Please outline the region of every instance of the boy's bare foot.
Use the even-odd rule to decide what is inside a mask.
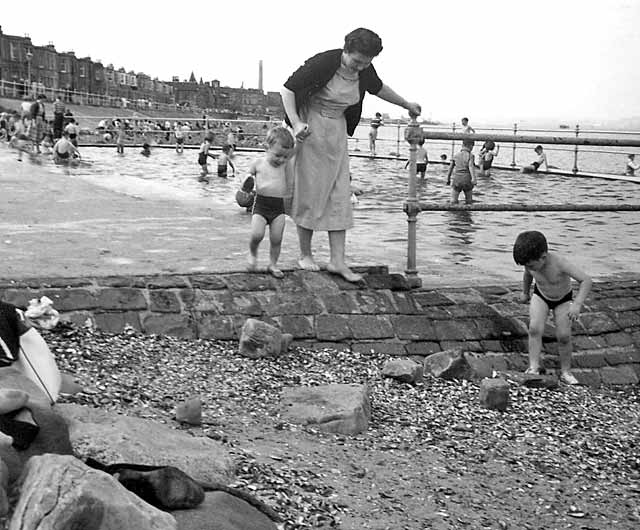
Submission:
[[[280,279],[284,277],[284,274],[280,269],[273,265],[268,265],[267,270],[270,274],[276,278]]]
[[[345,280],[352,283],[356,283],[362,280],[362,276],[352,271],[345,265],[339,266],[339,267],[329,263],[327,266],[327,270],[328,272],[342,276]]]
[[[258,270],[257,256],[254,256],[250,254],[249,255],[247,259],[247,267],[248,271],[253,272],[257,272]]]
[[[315,262],[311,256],[303,256],[298,261],[298,265],[304,270],[315,272],[319,271],[320,268]]]
[[[577,385],[581,384],[579,382],[574,375],[570,372],[562,372],[560,376],[560,381],[568,385]]]
[[[525,372],[525,374],[534,375],[539,375],[544,374],[545,370],[541,368],[537,367],[534,367],[530,366]]]

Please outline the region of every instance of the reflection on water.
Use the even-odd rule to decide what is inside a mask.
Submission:
[[[596,276],[628,271],[640,272],[637,256],[640,215],[636,212],[422,212],[418,217],[417,262],[421,275],[442,277],[518,279],[522,271],[512,260],[512,244],[519,231],[534,229],[544,232],[552,248],[571,255],[575,261]],[[215,161],[210,162],[210,182],[198,181],[197,150],[185,150],[183,154],[176,154],[173,150],[156,148],[149,159],[139,155],[138,150],[128,149],[123,157],[116,155],[115,150],[103,148],[85,148],[82,155],[91,163],[70,169],[55,167],[53,171],[66,172],[72,177],[81,178],[120,192],[138,196],[207,204],[222,212],[238,213],[234,198],[240,179],[247,174],[248,165],[258,153],[238,153],[235,160],[237,179],[220,179],[215,174]],[[353,185],[363,191],[354,210],[354,228],[349,232],[348,249],[349,257],[353,263],[385,263],[398,272],[405,268],[407,221],[401,207],[407,195],[407,173],[404,162],[358,158],[351,158]],[[495,170],[491,177],[479,177],[473,200],[485,203],[565,203],[580,204],[601,203],[640,204],[640,185],[626,182],[552,175],[523,175],[515,172]],[[450,189],[445,185],[447,166],[430,165],[425,180],[417,182],[418,195],[422,201],[443,203],[449,201]],[[240,222],[249,222],[246,215]]]

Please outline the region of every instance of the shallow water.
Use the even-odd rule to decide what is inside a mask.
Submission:
[[[516,236],[521,230],[536,229],[546,233],[551,248],[571,256],[574,261],[594,276],[640,271],[638,236],[640,229],[639,212],[559,212],[555,213],[487,212],[422,212],[418,218],[417,266],[422,279],[434,278],[449,283],[477,278],[486,281],[521,278],[521,270],[513,261],[511,251]],[[155,148],[149,158],[138,155],[139,149],[128,148],[124,156],[118,156],[112,148],[85,148],[81,151],[88,163],[76,168],[53,167],[53,171],[65,173],[126,194],[205,204],[232,215],[233,222],[249,223],[249,216],[239,216],[234,197],[240,182],[256,153],[237,153],[235,160],[238,178],[220,179],[215,175],[215,160],[210,166],[210,183],[200,181],[196,150],[186,150],[180,156],[170,149]],[[386,264],[394,271],[403,271],[406,265],[407,222],[402,206],[407,194],[407,172],[402,161],[351,158],[353,185],[363,192],[354,208],[355,227],[348,232],[348,253],[351,263]],[[621,181],[547,175],[526,176],[515,172],[495,170],[491,177],[480,178],[474,196],[476,201],[486,203],[509,203],[640,204],[640,185]],[[447,166],[430,165],[424,182],[418,182],[418,193],[422,201],[443,203],[449,200],[450,189],[445,185]],[[321,258],[326,254],[326,236],[319,235],[314,241]],[[286,230],[293,232],[293,224],[289,222]]]

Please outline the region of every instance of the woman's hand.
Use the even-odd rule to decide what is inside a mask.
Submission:
[[[420,115],[421,113],[421,106],[417,103],[411,102],[407,102],[407,104],[405,108],[408,110],[410,117],[416,117]]]
[[[297,122],[293,127],[296,140],[301,141],[311,134],[308,124],[304,122]]]

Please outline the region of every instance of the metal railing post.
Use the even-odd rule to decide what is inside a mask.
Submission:
[[[401,126],[400,122],[398,122],[397,127],[397,139],[396,144],[397,142],[396,153],[396,157],[399,157],[400,155],[400,139],[401,133],[400,135]]]
[[[515,139],[514,141],[512,151],[512,158],[511,167],[515,167],[516,165],[516,149],[517,145]],[[517,123],[514,123],[514,126],[513,131],[514,137],[517,136],[517,132],[518,128],[517,127]]]
[[[572,170],[574,174],[578,173],[578,153],[579,149],[577,143],[574,148],[574,166]],[[579,135],[579,126],[577,123],[575,129],[575,135],[577,139]]]
[[[455,140],[452,140],[451,151],[451,158],[452,160],[455,155]],[[452,124],[452,132],[455,133],[456,129],[456,124],[454,121]]]
[[[405,271],[408,283],[412,287],[420,287],[422,283],[416,267],[416,252],[417,216],[420,211],[419,203],[416,191],[416,170],[417,146],[423,137],[423,133],[416,120],[417,116],[410,114],[411,119],[405,131],[405,140],[410,143],[409,155],[408,192],[407,200],[404,205],[404,210],[407,215],[408,229],[407,267]]]

